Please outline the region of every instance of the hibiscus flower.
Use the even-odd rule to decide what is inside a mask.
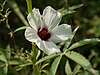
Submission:
[[[57,11],[52,8],[53,7],[47,6],[44,10],[42,15],[40,14],[39,9],[34,8],[32,11],[32,12],[29,13],[27,17],[28,21],[29,21],[30,27],[27,27],[25,31],[25,37],[28,41],[33,42],[35,42],[39,49],[43,51],[44,52],[49,55],[55,53],[60,52],[60,50],[58,46],[57,47],[56,43],[61,43],[59,42],[66,41],[70,36],[71,38],[72,33],[71,28],[71,26],[67,24],[63,24],[59,25],[60,21],[61,21],[61,17],[62,17],[60,12]]]

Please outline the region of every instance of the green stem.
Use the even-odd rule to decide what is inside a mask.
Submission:
[[[34,75],[39,75],[39,70],[37,65],[35,65],[35,64],[37,60],[36,59],[37,53],[36,46],[33,42],[32,44],[32,57],[33,65]]]
[[[32,0],[26,0],[27,4],[28,12],[29,14],[32,10]]]
[[[36,46],[33,42],[32,44],[32,57],[33,67],[34,75],[39,75],[39,72],[38,65],[35,65],[35,64],[37,60],[36,59],[37,53]],[[27,4],[28,12],[29,14],[32,10],[32,0],[26,0]]]

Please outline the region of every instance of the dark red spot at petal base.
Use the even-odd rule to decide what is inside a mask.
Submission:
[[[37,33],[40,38],[45,41],[46,41],[51,37],[51,33],[47,31],[49,30],[46,28],[39,28],[38,31],[38,33]]]

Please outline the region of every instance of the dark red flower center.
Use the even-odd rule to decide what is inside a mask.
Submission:
[[[51,33],[47,31],[49,30],[46,28],[39,28],[38,31],[38,33],[37,33],[40,38],[45,41],[46,41],[51,37]]]

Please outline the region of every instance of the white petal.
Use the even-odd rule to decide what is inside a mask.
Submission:
[[[68,38],[72,36],[71,26],[66,24],[63,24],[53,29],[52,32],[53,34],[51,38],[50,38],[53,42],[58,43],[62,41],[64,41],[68,39]]]
[[[36,31],[32,28],[28,27],[27,29],[26,27],[25,33],[25,37],[28,41],[32,42],[36,42],[37,40],[41,40],[40,39],[38,36]]]
[[[49,55],[55,53],[60,52],[60,49],[57,47],[59,46],[57,46],[51,41],[43,41],[45,48],[45,52]]]
[[[45,49],[45,47],[43,41],[42,40],[38,40],[37,42],[36,40],[36,44],[40,50],[44,51],[46,54]]]
[[[61,14],[62,13],[58,12],[51,7],[49,6],[48,6],[44,9],[43,14],[43,19],[45,23],[49,30],[53,29],[55,27],[60,23],[61,19]]]
[[[27,17],[28,20],[30,25],[32,25],[30,26],[36,30],[43,24],[39,10],[39,9],[34,8],[32,11],[32,13],[31,11]]]
[[[60,52],[60,50],[54,43],[50,41],[46,41],[38,40],[36,43],[40,50],[41,50],[45,53],[49,55],[55,53]]]

